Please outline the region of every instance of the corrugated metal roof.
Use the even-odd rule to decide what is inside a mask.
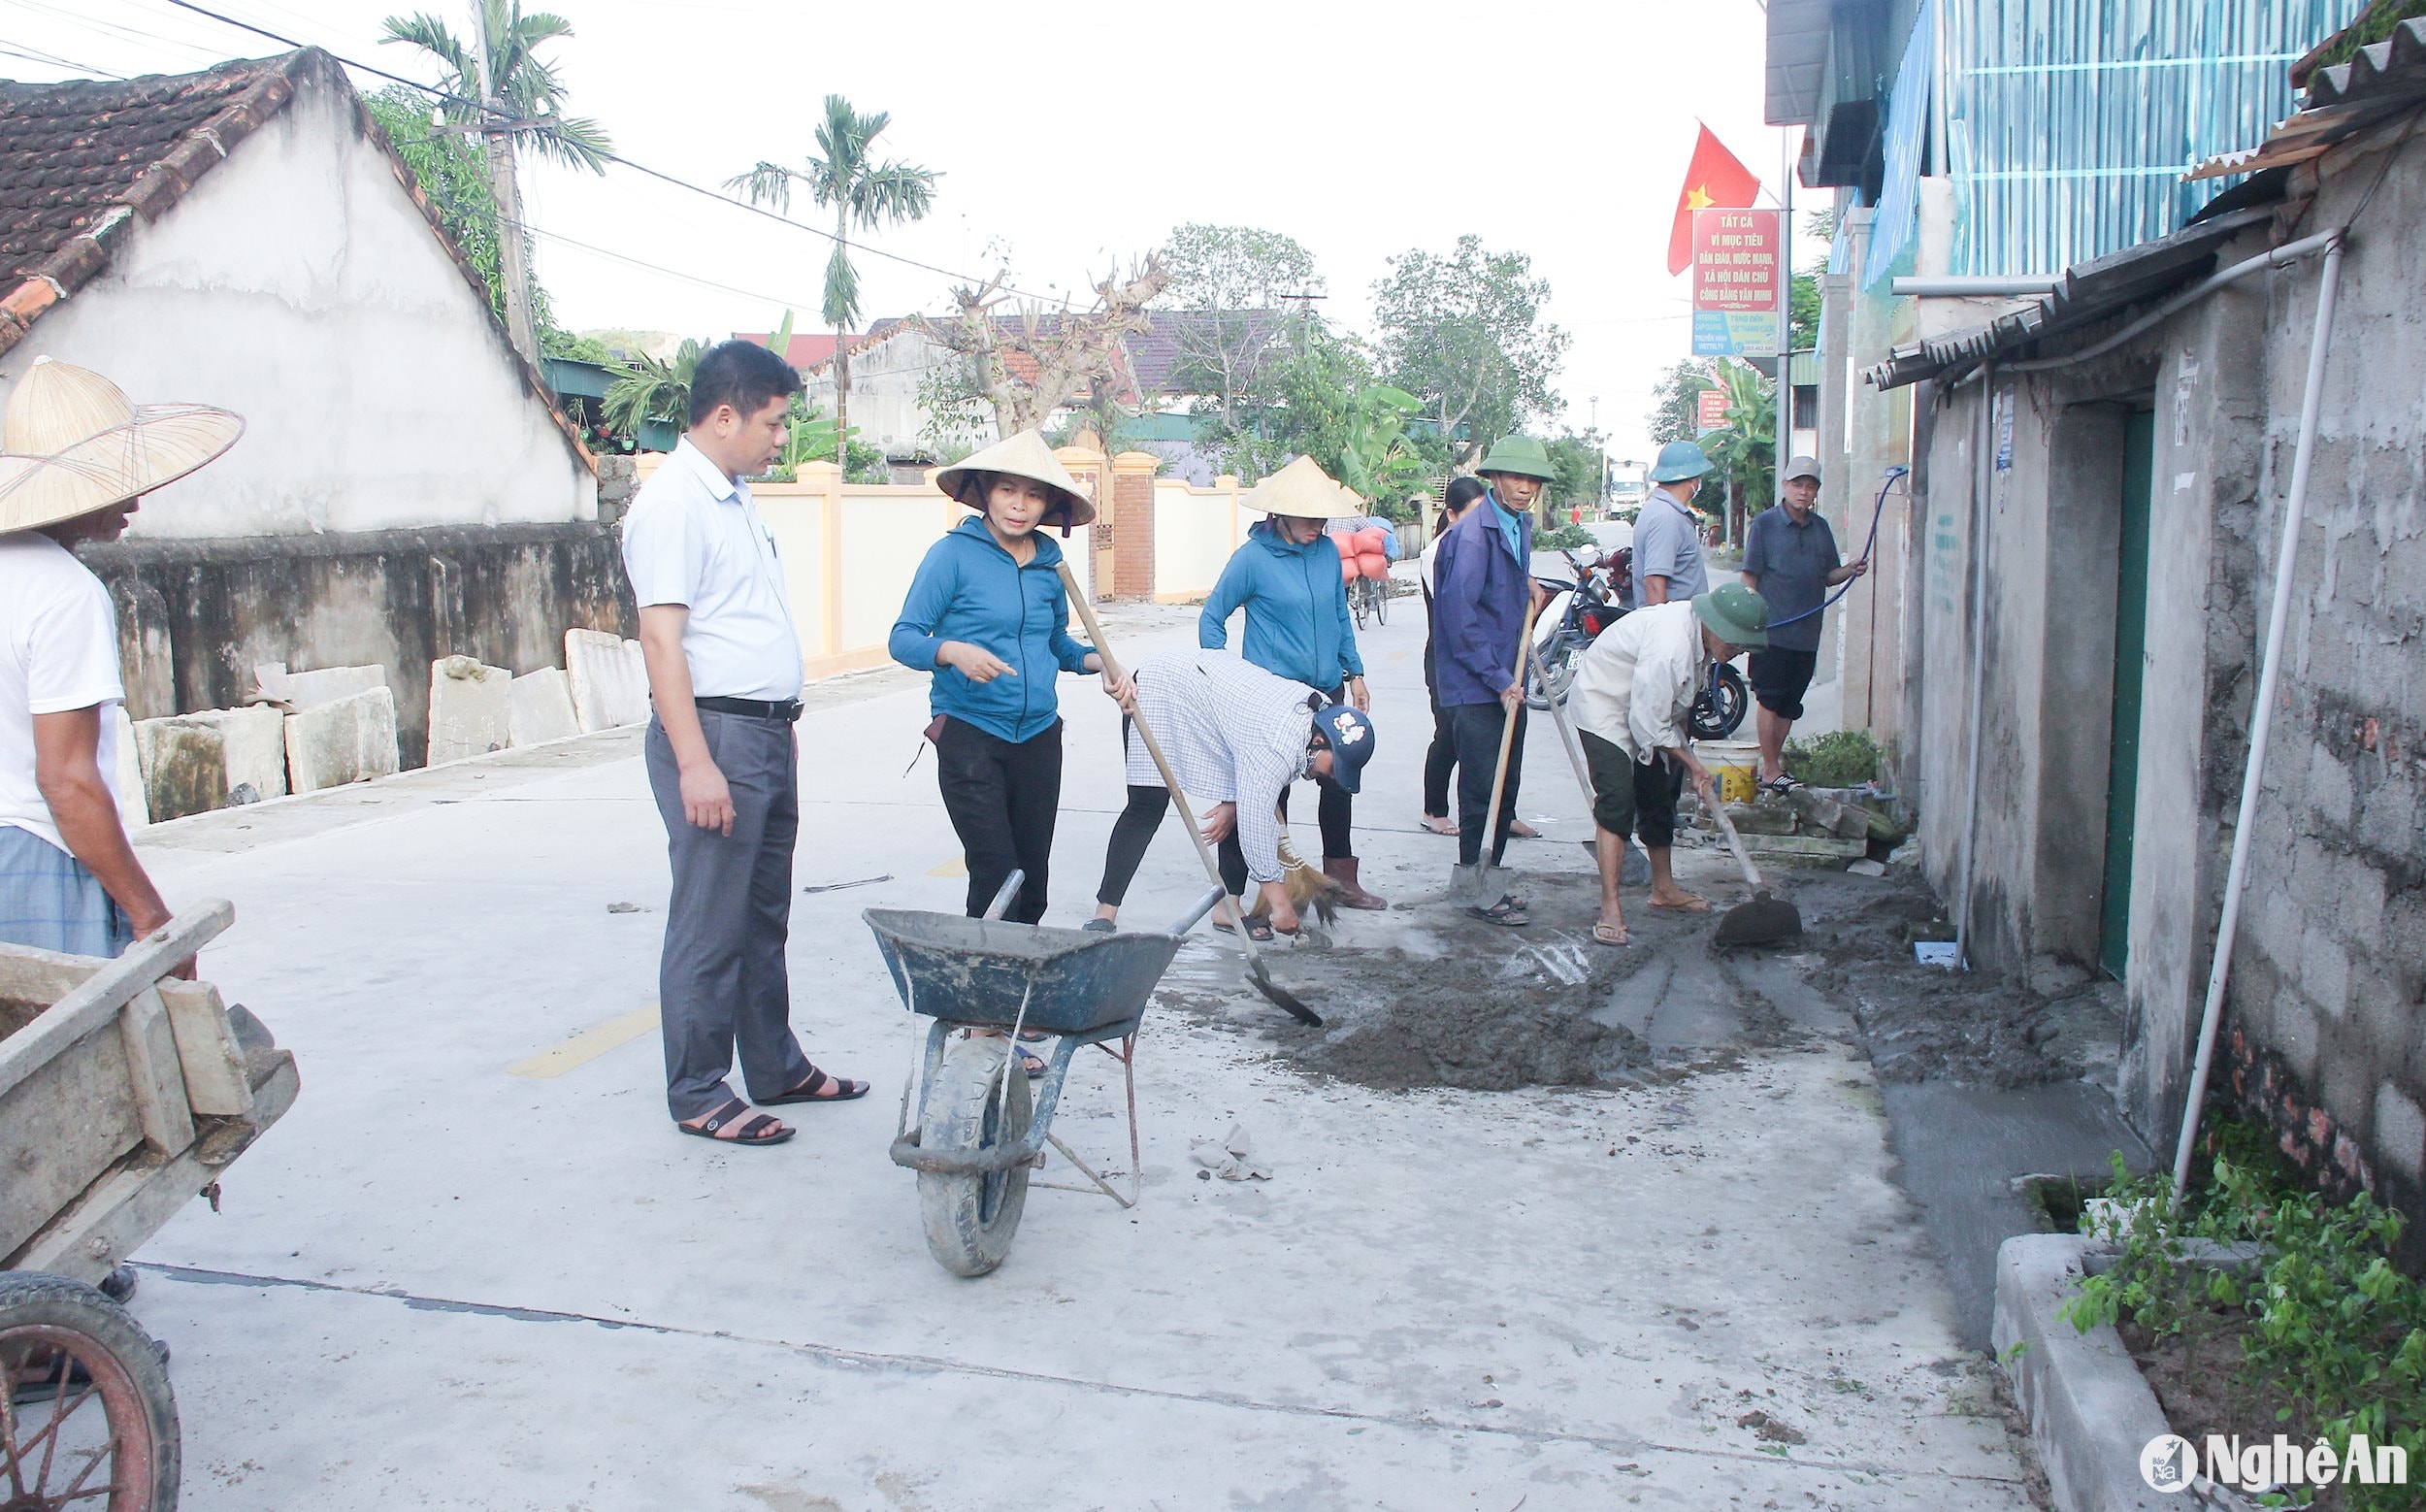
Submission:
[[[2426,105],[2426,18],[2400,22],[2388,39],[2364,49],[2347,63],[2312,72],[2308,82],[2307,107],[2275,125],[2260,146],[2220,155],[2199,165],[2187,177],[2196,180],[2248,173],[2311,160],[2363,129]]]
[[[1865,370],[1864,380],[1882,391],[1926,379],[1957,378],[1990,357],[2000,358],[2038,342],[2098,323],[2128,308],[2166,293],[2212,271],[2220,247],[2235,234],[2272,219],[2273,205],[2251,205],[2196,221],[2174,234],[2073,266],[2058,289],[1988,323],[1892,350],[1889,360]]]
[[[2200,159],[2251,142],[2294,107],[2285,66],[2359,12],[2359,0],[1949,0],[1950,151],[1957,228],[1949,273],[1975,276],[2042,275],[2170,233],[2186,223],[2210,196],[2207,185],[2184,182],[2183,174]]]

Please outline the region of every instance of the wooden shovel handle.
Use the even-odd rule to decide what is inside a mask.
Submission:
[[[1218,863],[1208,842],[1204,839],[1193,810],[1168,761],[1140,709],[1129,710],[1132,725],[1158,770],[1205,870],[1208,879],[1223,890],[1226,909],[1236,922],[1236,908],[1220,874]],[[1121,668],[1088,598],[1065,561],[1055,565],[1069,602],[1077,610],[1104,671],[1117,680],[1122,674]],[[1242,927],[1236,933],[1250,959],[1258,959],[1256,947]]]
[[[1480,863],[1488,868],[1504,844],[1504,832],[1499,838],[1497,844],[1492,843],[1493,826],[1505,830],[1499,814],[1521,705],[1518,710],[1507,709],[1503,701],[1503,727],[1490,802],[1485,817],[1486,854]],[[1530,590],[1528,578],[1527,604],[1511,681],[1522,687],[1531,653],[1531,634],[1540,604],[1539,597]]]

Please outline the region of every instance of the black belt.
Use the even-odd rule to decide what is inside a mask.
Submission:
[[[729,697],[702,697],[694,699],[697,707],[708,711],[769,719],[781,719],[787,722],[797,722],[803,713],[803,704],[797,699],[778,703]]]

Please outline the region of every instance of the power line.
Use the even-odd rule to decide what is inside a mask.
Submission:
[[[720,291],[762,301],[790,310],[818,309],[815,305],[724,283],[595,246],[525,221],[517,221],[501,214],[497,218],[501,226],[514,229],[639,269]]]
[[[608,151],[598,151],[597,157],[647,177],[830,242],[841,241],[834,234]],[[516,117],[493,106],[333,52],[329,54],[346,67],[404,85],[474,111],[507,124],[516,124]],[[213,11],[191,0],[165,0],[169,4],[293,48],[311,46],[267,28]],[[884,259],[983,287],[990,280],[863,244],[857,249]],[[1000,291],[1046,303],[1056,303],[1052,297],[999,284]]]
[[[64,68],[90,76],[124,81],[126,76],[37,49],[24,49],[0,44],[0,53],[46,66]]]

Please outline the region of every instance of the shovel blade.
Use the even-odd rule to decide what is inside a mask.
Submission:
[[[1771,943],[1797,937],[1802,934],[1802,923],[1796,906],[1762,890],[1750,901],[1728,910],[1718,922],[1713,942],[1723,947]]]
[[[1270,1002],[1302,1023],[1314,1027],[1324,1027],[1324,1020],[1301,1001],[1272,980],[1264,970],[1260,961],[1251,965],[1246,973],[1249,983]]]

